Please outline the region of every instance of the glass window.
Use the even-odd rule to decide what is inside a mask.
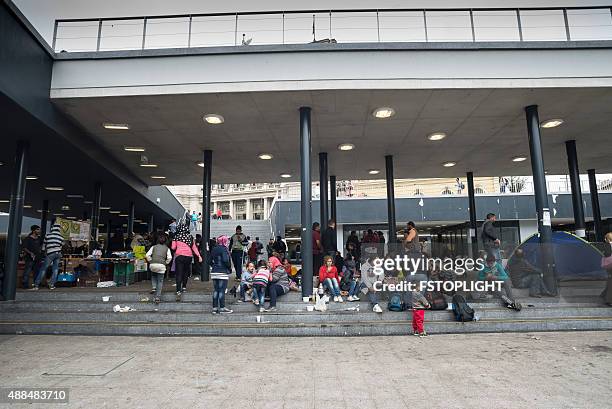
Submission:
[[[327,39],[331,37],[330,28],[330,17],[329,13],[287,13],[285,16],[285,44],[296,44],[310,43],[318,40]]]
[[[378,30],[376,12],[351,12],[353,13],[334,12],[332,15],[332,38],[339,42],[347,43],[364,42],[378,42]]]
[[[284,40],[283,33],[283,14],[258,14],[256,15],[240,15],[238,18],[238,45],[242,44],[243,40],[253,45],[260,44],[282,44]]]
[[[142,43],[144,24],[144,19],[138,19],[136,20],[109,20],[103,21],[102,26],[100,44],[100,51],[119,50],[125,50],[142,49]]]
[[[566,35],[564,18],[562,10],[531,10],[520,12],[523,37],[525,41],[562,41],[567,39]]]
[[[610,9],[582,9],[568,10],[567,13],[571,40],[608,40],[612,39],[612,21]]]
[[[189,17],[181,17],[179,18],[153,18],[147,19],[147,23],[145,41],[145,48],[149,49],[172,48],[183,48],[188,46],[189,26]]]
[[[213,16],[193,17],[192,24],[191,47],[224,46],[230,46],[238,43],[236,28],[236,16],[231,15],[225,16]]]
[[[97,39],[99,23],[98,21],[84,21],[80,22],[62,22],[58,23],[56,35],[55,51],[60,52],[64,51],[68,52],[89,51],[95,51],[97,48]]]
[[[425,32],[424,17],[422,12],[379,12],[380,42],[425,42]]]
[[[426,11],[428,41],[447,42],[451,42],[460,41],[458,42],[472,41],[471,21],[468,11]]]
[[[520,41],[517,15],[515,11],[473,11],[475,38],[476,41]]]

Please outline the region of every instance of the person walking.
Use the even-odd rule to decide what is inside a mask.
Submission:
[[[39,225],[32,225],[30,234],[22,241],[22,249],[25,254],[24,257],[25,265],[22,280],[22,286],[25,290],[30,287],[29,283],[30,273],[34,272],[36,276],[35,268],[41,257],[41,251],[40,234],[41,230]],[[34,280],[37,277],[33,277]]]
[[[59,263],[62,257],[62,248],[64,241],[61,231],[61,226],[55,222],[51,228],[50,232],[46,236],[43,243],[43,250],[46,254],[41,267],[37,275],[32,290],[38,290],[42,280],[46,273],[47,269],[51,264],[52,268],[52,276],[48,284],[50,290],[54,290],[59,270]]]
[[[244,253],[244,249],[246,242],[246,236],[242,233],[242,229],[240,225],[238,225],[235,230],[235,234],[230,237],[229,246],[231,250],[231,259],[234,266],[235,271],[237,280],[240,281],[241,277],[243,260]]]
[[[160,304],[164,277],[166,271],[166,267],[172,260],[172,255],[170,250],[166,244],[167,240],[166,235],[160,235],[157,240],[157,244],[151,247],[146,254],[146,258],[149,263],[149,268],[151,272],[151,277],[152,287],[151,294],[155,294],[154,301],[156,304]]]
[[[501,262],[500,244],[500,240],[498,237],[498,230],[494,227],[494,223],[496,220],[496,215],[492,213],[488,213],[486,216],[486,219],[482,227],[481,239],[482,239],[483,246],[488,256],[493,256],[497,262]]]
[[[211,262],[212,266],[211,273],[211,278],[213,281],[213,305],[212,314],[228,314],[233,312],[232,310],[225,307],[225,294],[231,272],[230,254],[228,248],[229,239],[224,235],[217,238],[217,245],[212,249],[211,256]]]
[[[182,293],[186,291],[187,284],[193,260],[193,253],[197,257],[199,262],[202,263],[202,258],[194,239],[189,230],[189,225],[186,223],[180,223],[177,227],[176,233],[171,245],[171,249],[175,252],[175,261],[176,297],[176,301],[180,303],[181,299]]]
[[[327,255],[335,259],[337,248],[336,223],[334,219],[329,219],[326,230],[322,233],[322,242],[324,255]]]

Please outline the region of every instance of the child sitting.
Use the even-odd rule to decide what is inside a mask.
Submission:
[[[416,290],[412,292],[412,319],[413,335],[423,337],[428,336],[424,329],[424,310],[430,308],[430,305],[426,298],[420,292]]]
[[[240,284],[240,298],[237,302],[246,302],[246,293],[248,289],[252,287],[252,277],[255,272],[255,265],[253,262],[249,262],[246,267],[246,271],[242,272]]]
[[[268,268],[265,260],[260,260],[257,265],[257,270],[252,276],[252,287],[253,291],[252,298],[254,304],[259,306],[259,311],[264,313],[264,301],[266,288],[270,279],[270,272]]]

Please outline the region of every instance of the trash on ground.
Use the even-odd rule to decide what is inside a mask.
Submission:
[[[148,302],[150,301],[149,297],[143,297],[138,301],[143,302]]]
[[[122,307],[118,304],[114,306],[113,309],[114,312],[126,312],[133,311],[133,309],[131,307],[127,306]]]
[[[102,301],[104,302],[108,302],[110,300],[111,296],[102,296]]]

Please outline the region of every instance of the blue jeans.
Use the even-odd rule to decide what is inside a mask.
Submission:
[[[241,250],[232,250],[231,255],[232,263],[233,263],[236,274],[236,278],[240,281],[242,270],[243,256],[244,252]]]
[[[228,284],[228,280],[217,279],[213,279],[213,284],[214,288],[213,293],[213,308],[225,308],[225,291]]]
[[[340,296],[340,290],[338,282],[335,278],[326,278],[324,281],[324,287],[328,288],[330,292],[334,296]]]
[[[355,296],[359,292],[365,287],[365,284],[360,282],[356,280],[352,280],[348,295],[351,296]]]
[[[259,300],[259,304],[262,308],[264,306],[265,298],[266,286],[262,285],[256,285],[253,285],[253,293],[252,297],[253,299],[257,299]]]
[[[353,280],[351,284],[349,295],[356,296],[362,289],[368,287],[362,282]],[[373,289],[369,289],[367,293],[368,298],[370,302],[371,306],[373,306],[379,303],[378,292],[374,291]]]
[[[161,295],[163,287],[164,273],[151,273],[151,276],[152,288],[156,290],[155,297],[159,298]]]
[[[55,284],[59,270],[59,263],[62,256],[60,252],[48,254],[44,259],[42,265],[36,277],[34,285],[37,287],[39,286],[42,280],[45,275],[47,268],[52,264],[52,276],[48,284],[52,288]]]
[[[23,288],[29,288],[29,277],[31,272],[35,269],[38,259],[32,259],[28,256],[26,256],[25,259],[25,263],[23,275],[22,280]],[[35,272],[34,280],[36,278],[37,272]]]
[[[246,291],[248,290],[249,286],[249,285],[245,283],[241,283],[240,286],[240,300],[241,298],[244,302],[246,299]]]

